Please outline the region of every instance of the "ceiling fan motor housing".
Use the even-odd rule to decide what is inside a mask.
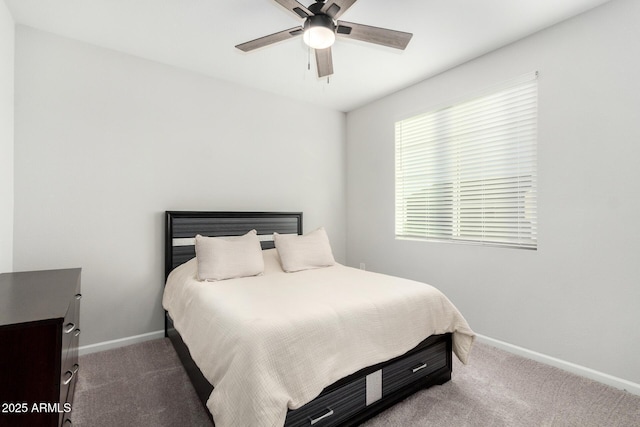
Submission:
[[[303,25],[303,28],[305,31],[313,27],[323,27],[335,32],[335,25],[333,20],[330,16],[323,14],[318,14],[320,15],[315,15],[307,17]]]

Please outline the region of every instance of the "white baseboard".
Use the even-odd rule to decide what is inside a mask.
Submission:
[[[164,337],[164,330],[157,331],[135,336],[118,339],[84,346],[79,347],[78,352],[80,356],[101,351],[108,350],[133,344],[155,339],[159,339]]]
[[[477,334],[477,338],[478,342],[492,346],[516,355],[564,370],[569,372],[613,387],[618,389],[627,391],[635,395],[640,395],[640,384],[635,383],[579,365],[559,359],[514,345],[482,335]]]

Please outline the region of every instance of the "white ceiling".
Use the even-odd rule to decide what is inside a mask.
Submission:
[[[608,1],[600,0],[360,0],[340,18],[347,21],[410,32],[414,35],[406,50],[402,51],[339,37],[333,48],[334,73],[329,82],[316,77],[314,58],[311,54],[311,70],[307,71],[308,51],[300,37],[245,54],[233,47],[237,44],[299,25],[302,21],[272,0],[5,0],[17,23],[174,66],[195,71],[224,80],[343,111],[348,111],[531,34]],[[312,0],[300,0],[307,7]]]

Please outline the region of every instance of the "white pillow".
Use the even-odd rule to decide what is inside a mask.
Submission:
[[[205,237],[198,234],[195,239],[195,245],[199,280],[213,281],[259,275],[264,271],[264,264],[261,246],[255,229],[242,236],[232,237]]]
[[[310,269],[325,267],[334,265],[335,263],[328,237],[324,228],[322,227],[305,235],[282,235],[274,232],[274,240],[283,268],[287,272],[293,272]]]

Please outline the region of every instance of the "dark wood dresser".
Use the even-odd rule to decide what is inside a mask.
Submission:
[[[81,292],[80,283],[81,269],[70,269],[21,272],[0,274],[0,426],[34,426],[38,427],[71,426],[71,411],[78,368],[78,345],[80,332],[79,315]]]

